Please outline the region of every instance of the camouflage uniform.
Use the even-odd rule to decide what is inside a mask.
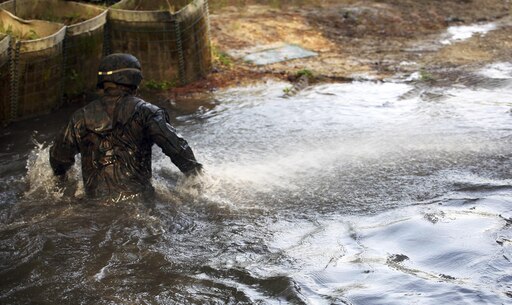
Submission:
[[[56,175],[63,175],[74,163],[75,154],[81,153],[82,173],[86,193],[88,197],[96,198],[126,196],[138,194],[151,195],[153,191],[150,181],[152,175],[151,170],[151,147],[156,143],[178,168],[185,174],[198,173],[202,167],[196,160],[192,151],[185,140],[176,134],[175,129],[170,125],[168,116],[165,110],[146,102],[132,95],[133,89],[123,86],[119,86],[112,88],[106,88],[103,96],[75,112],[66,127],[57,137],[50,151],[50,163]]]

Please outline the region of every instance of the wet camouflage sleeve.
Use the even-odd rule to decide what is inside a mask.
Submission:
[[[150,119],[148,131],[151,138],[163,151],[180,170],[181,171],[186,174],[201,170],[202,166],[201,164],[197,162],[192,150],[184,139],[177,135],[175,129],[169,123],[168,116],[164,110],[160,109],[153,114]]]
[[[65,174],[68,169],[74,164],[75,160],[75,156],[78,152],[78,147],[74,131],[74,124],[72,119],[68,124],[59,134],[56,138],[53,145],[50,150],[50,163],[55,175],[61,175]]]

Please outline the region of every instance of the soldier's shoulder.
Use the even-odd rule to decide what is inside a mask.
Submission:
[[[76,121],[83,120],[88,113],[93,113],[99,109],[101,104],[99,99],[93,101],[78,109],[72,114],[71,119],[76,122]]]
[[[96,99],[91,102],[87,104],[80,109],[78,110],[87,111],[93,111],[98,109],[102,109],[103,107],[103,105],[101,99]]]
[[[163,110],[162,108],[155,105],[151,103],[145,101],[141,99],[139,99],[140,101],[137,106],[138,106],[139,110],[142,110],[151,114],[153,114],[161,110]]]
[[[147,102],[140,98],[135,96],[125,96],[122,101],[122,104],[123,108],[128,109],[138,110],[139,111],[144,110],[148,110],[152,111],[156,106],[152,105],[153,104]]]
[[[99,111],[103,111],[103,106],[101,102],[101,99],[96,99],[75,111],[73,115],[72,116],[73,120],[77,120],[84,119],[88,115],[96,113]]]
[[[118,114],[119,114],[118,119],[122,121],[127,122],[131,118],[135,117],[145,121],[149,119],[155,115],[161,108],[158,107],[137,97],[133,96],[124,97],[120,108]]]

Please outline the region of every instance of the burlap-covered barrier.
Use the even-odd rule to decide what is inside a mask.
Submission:
[[[180,26],[184,64],[184,83],[192,82],[206,75],[211,70],[211,52],[209,32],[208,7],[206,0],[196,0],[187,5],[176,14]]]
[[[105,8],[71,1],[53,0],[12,0],[1,5],[18,17],[25,19],[36,19],[63,23],[67,25],[66,36],[64,43],[65,73],[65,79],[64,94],[70,98],[88,91],[94,90],[96,82],[96,74],[99,63],[103,55],[104,30],[106,21],[107,11]]]
[[[207,73],[211,67],[208,11],[207,0],[184,1],[160,0],[151,1],[135,0],[123,0],[110,8],[108,16],[108,49],[109,53],[124,52],[131,53],[138,57],[142,64],[145,84],[162,88],[183,84],[196,80]]]
[[[3,1],[0,0],[0,9],[2,9],[6,10],[15,15],[16,4],[15,0],[11,0]]]
[[[59,106],[61,101],[63,84],[63,42],[65,35],[65,25],[43,21],[25,21],[0,8],[0,33],[11,35],[10,52],[10,90],[11,112],[10,121],[47,112]]]
[[[10,120],[11,115],[10,84],[11,86],[10,75],[10,58],[9,54],[10,48],[10,37],[4,34],[0,34],[0,110],[0,125]]]

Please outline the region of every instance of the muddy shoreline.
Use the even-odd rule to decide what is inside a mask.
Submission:
[[[312,71],[313,77],[310,82],[344,82],[356,80],[368,80],[383,81],[391,79],[406,79],[440,85],[457,80],[490,63],[512,61],[512,33],[511,2],[507,0],[424,1],[402,0],[358,1],[344,0],[284,5],[251,5],[252,1],[244,1],[246,5],[217,7],[213,6],[211,14],[211,34],[214,58],[213,72],[206,78],[183,87],[172,88],[162,94],[149,91],[145,95],[157,94],[165,100],[178,100],[182,97],[199,95],[223,88],[250,84],[272,79],[296,82],[297,72],[303,70]],[[318,53],[319,56],[259,66],[233,58],[226,54],[230,51],[281,42],[295,44]],[[485,26],[490,24],[496,25],[493,29],[485,33],[477,32],[471,37],[442,44],[450,27]]]

